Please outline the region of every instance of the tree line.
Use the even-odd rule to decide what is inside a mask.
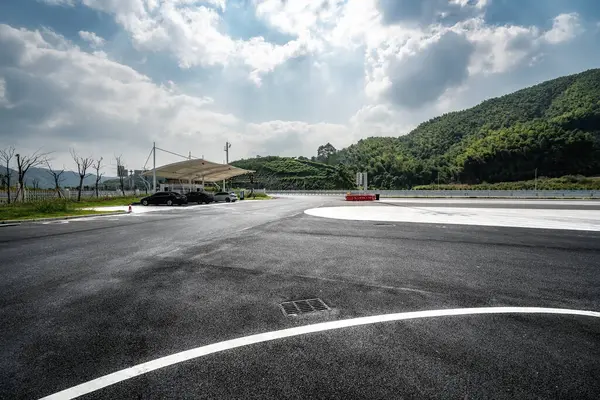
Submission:
[[[64,180],[65,168],[54,168],[51,163],[51,153],[47,153],[40,150],[30,154],[19,153],[13,145],[0,150],[0,164],[2,168],[0,172],[0,186],[5,190],[8,204],[10,204],[13,198],[12,194],[13,184],[16,183],[15,188],[16,192],[14,198],[18,201],[25,201],[26,177],[31,168],[40,167],[45,167],[48,174],[52,180],[57,198],[63,198],[62,187]],[[95,171],[95,181],[94,186],[95,196],[99,198],[99,187],[105,172],[100,172],[105,166],[103,157],[95,158],[78,154],[74,149],[70,149],[70,154],[75,166],[79,181],[77,188],[77,201],[81,201],[81,197],[85,179],[91,176],[91,171]],[[114,156],[119,171],[125,168],[123,163],[122,155]],[[125,184],[123,175],[119,174],[120,191],[125,195]],[[34,179],[34,187],[37,186]]]

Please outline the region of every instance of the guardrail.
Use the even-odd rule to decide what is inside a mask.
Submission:
[[[596,190],[564,190],[560,191],[552,190],[449,190],[371,190],[362,192],[350,190],[310,191],[295,191],[287,190],[271,191],[267,190],[269,195],[290,195],[335,196],[344,196],[349,192],[356,193],[379,194],[381,198],[399,197],[414,198],[425,198],[444,197],[467,198],[471,197],[478,198],[545,198],[549,199],[560,198],[574,198],[585,199],[589,198],[600,199],[600,191]]]

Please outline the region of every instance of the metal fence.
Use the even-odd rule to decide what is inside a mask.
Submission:
[[[59,197],[58,193],[54,190],[25,190],[24,197],[24,201],[27,202],[39,201],[49,199],[55,199]],[[75,190],[64,189],[60,192],[62,198],[77,200],[78,192],[79,191]],[[119,191],[99,191],[99,197],[121,197],[123,192]],[[126,190],[124,195],[131,196],[145,194],[145,191],[135,190]],[[92,198],[96,197],[95,191],[82,191],[81,198]],[[5,191],[0,194],[0,204],[7,202],[7,194]],[[17,195],[16,190],[11,190],[11,202],[17,201]]]
[[[596,190],[563,190],[561,191],[553,190],[454,190],[370,190],[359,193],[379,194],[383,198],[397,197],[416,198],[432,198],[436,197],[441,198],[447,197],[458,198],[560,198],[589,198],[600,199],[600,191]],[[357,191],[341,190],[319,191],[311,191],[276,190],[267,192],[271,195],[306,195],[329,196],[344,196],[347,192],[357,193]]]

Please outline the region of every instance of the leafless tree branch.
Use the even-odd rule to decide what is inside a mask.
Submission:
[[[95,190],[96,197],[99,197],[99,185],[104,173],[100,173],[100,169],[104,166],[102,164],[103,158],[104,157],[100,157],[92,166],[95,171],[96,171]]]
[[[0,160],[2,164],[6,169],[5,174],[4,172],[3,177],[6,183],[7,203],[10,204],[11,200],[11,180],[12,172],[10,168],[11,161],[14,156],[15,152],[15,148],[11,146],[7,148],[0,150]]]
[[[86,177],[88,177],[87,171],[91,165],[92,165],[93,161],[92,157],[83,157],[78,155],[73,148],[70,151],[72,157],[76,164],[79,177],[79,182],[77,202],[81,201],[81,195],[83,187],[83,182]]]
[[[60,189],[60,183],[65,180],[62,176],[65,171],[63,166],[63,170],[54,170],[51,165],[49,161],[46,161],[46,165],[48,172],[52,177],[54,181],[55,189],[58,198],[62,198],[62,193]]]
[[[36,167],[46,162],[49,153],[41,153],[39,149],[31,155],[25,155],[15,154],[17,162],[18,182],[18,187],[17,196],[21,201],[25,201],[25,177],[27,173],[31,167]]]

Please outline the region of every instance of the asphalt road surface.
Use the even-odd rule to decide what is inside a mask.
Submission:
[[[337,198],[305,197],[166,210],[149,213],[0,227],[0,398],[34,400],[136,365],[187,350],[257,334],[356,318],[417,311],[488,307],[537,307],[600,311],[600,232],[490,227],[395,222],[390,224],[312,217],[303,212],[308,208],[348,205]],[[405,398],[600,398],[600,318],[586,316],[515,313],[484,315],[470,314],[372,323],[294,335],[203,355],[126,379],[83,395],[82,399],[209,399],[353,398],[376,399]],[[321,298],[332,310],[297,316],[285,316],[279,304],[288,300]]]

